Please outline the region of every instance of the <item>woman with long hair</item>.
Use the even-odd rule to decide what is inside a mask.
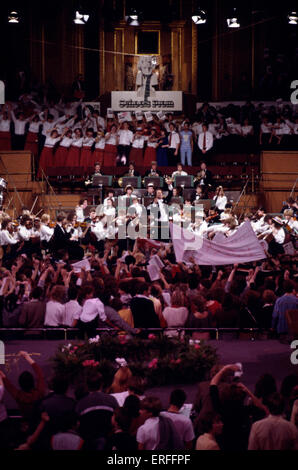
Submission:
[[[218,186],[216,189],[215,195],[213,198],[213,199],[215,202],[215,208],[220,212],[224,211],[225,207],[227,203],[227,197],[226,197],[222,186]]]

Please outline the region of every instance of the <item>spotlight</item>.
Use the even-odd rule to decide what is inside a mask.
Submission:
[[[198,8],[194,15],[192,17],[193,22],[197,25],[201,24],[205,24],[207,21],[207,16],[206,11],[200,8]]]
[[[132,9],[129,15],[125,17],[126,21],[129,26],[139,26],[140,24],[140,15],[136,9]]]
[[[227,18],[227,24],[229,28],[239,28],[240,26],[239,20],[238,19],[237,12],[236,8],[233,8],[232,12],[231,17]]]
[[[11,23],[18,24],[20,20],[19,15],[20,14],[16,11],[11,11],[8,16],[8,23]]]
[[[89,15],[87,14],[80,13],[80,11],[76,11],[75,14],[74,23],[77,24],[84,25],[88,22],[89,18]]]
[[[296,11],[292,11],[288,16],[288,23],[293,25],[297,25],[298,23],[298,15]]]

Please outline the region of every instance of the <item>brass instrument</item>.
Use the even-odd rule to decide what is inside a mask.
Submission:
[[[197,173],[196,177],[194,179],[194,183],[195,183],[206,177],[206,172],[205,170],[201,170],[201,171]]]
[[[122,188],[123,184],[123,177],[120,177],[118,180],[118,186]]]
[[[174,179],[169,175],[165,175],[164,180],[165,178],[165,182],[169,185],[173,183],[174,181]]]

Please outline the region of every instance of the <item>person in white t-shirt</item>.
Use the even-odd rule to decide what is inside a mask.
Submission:
[[[51,294],[51,299],[47,302],[46,307],[46,311],[45,316],[44,325],[50,327],[57,327],[63,324],[65,316],[65,306],[63,303],[65,296],[65,287],[57,285],[52,288]]]
[[[119,140],[118,151],[117,162],[123,165],[127,164],[129,160],[129,155],[131,146],[133,139],[133,132],[129,129],[129,125],[128,122],[124,122],[121,129],[118,132]]]
[[[219,446],[216,439],[217,436],[221,435],[223,428],[223,424],[221,420],[219,415],[213,412],[209,412],[204,415],[201,421],[202,426],[203,434],[198,437],[196,444],[196,450],[220,450]]]
[[[160,415],[171,419],[181,439],[185,446],[185,449],[190,450],[192,449],[193,441],[195,437],[194,431],[191,419],[182,413],[181,410],[186,400],[186,395],[184,391],[185,390],[178,389],[171,391],[170,400],[170,405],[167,411],[159,413]]]
[[[96,336],[96,329],[98,325],[99,320],[105,323],[107,319],[104,308],[104,304],[99,299],[95,297],[95,292],[93,286],[88,286],[84,287],[84,291],[82,295],[84,299],[83,306],[79,320],[79,327],[86,333],[89,338]]]
[[[136,436],[136,439],[138,443],[138,450],[155,450],[158,446],[160,440],[159,425],[159,414],[162,409],[162,405],[159,398],[150,396],[141,401],[141,414],[145,421],[143,425],[138,428]]]
[[[65,326],[74,327],[76,326],[82,312],[82,308],[80,304],[79,304],[77,300],[78,294],[78,289],[75,287],[68,289],[68,301],[65,305],[65,313],[64,322],[63,322]]]

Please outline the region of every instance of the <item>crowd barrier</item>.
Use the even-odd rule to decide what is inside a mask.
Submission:
[[[252,340],[263,335],[273,334],[268,330],[257,328],[195,328],[174,327],[166,328],[148,328],[142,329],[142,334],[147,333],[165,334],[176,333],[179,338],[186,333],[191,334],[196,332],[201,333],[212,333],[215,340],[219,340],[221,334],[226,334],[228,333],[236,335],[245,334],[249,336]],[[57,340],[59,335],[61,334],[61,339],[65,340],[74,339],[82,332],[77,328],[55,327],[44,328],[0,328],[0,339],[5,339],[4,336],[6,336],[10,339],[15,339],[18,333],[22,333],[22,339],[32,339],[33,336],[36,339],[46,339],[48,340],[53,339]],[[97,334],[107,333],[113,335],[118,334],[120,331],[112,328],[97,328],[96,331]]]

